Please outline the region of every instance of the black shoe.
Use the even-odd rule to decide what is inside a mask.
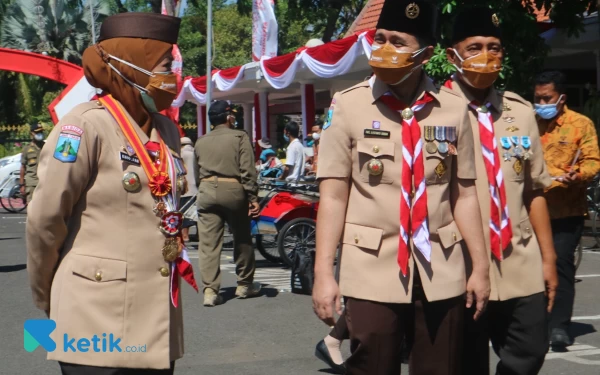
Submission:
[[[559,349],[563,349],[573,344],[573,341],[565,330],[560,328],[554,328],[551,332],[551,336],[550,343],[553,349],[555,348]]]
[[[326,363],[336,374],[345,374],[346,369],[344,364],[339,365],[334,362],[331,357],[328,349],[323,340],[322,340],[316,345],[315,352],[315,356],[319,359]]]

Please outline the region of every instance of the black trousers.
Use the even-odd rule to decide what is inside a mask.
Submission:
[[[120,368],[101,367],[81,365],[59,362],[62,375],[173,375],[174,373],[175,362],[171,362],[171,369],[142,369]]]
[[[496,371],[496,375],[534,375],[539,373],[549,346],[547,324],[546,299],[543,292],[529,296],[502,301],[490,301],[486,311],[478,321],[473,320],[474,309],[466,309],[465,324],[464,349],[462,353],[463,361],[463,375],[489,375],[489,341],[491,340],[494,351],[500,358]]]
[[[575,296],[575,270],[574,257],[575,251],[581,239],[584,226],[584,216],[579,217],[573,217],[551,220],[554,244],[557,256],[557,262],[558,286],[555,299],[553,311],[550,317],[549,329],[560,328],[568,331],[571,321]]]

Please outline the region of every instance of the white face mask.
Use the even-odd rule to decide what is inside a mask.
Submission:
[[[313,140],[318,141],[320,138],[320,133],[313,133],[312,136]]]
[[[33,140],[40,142],[44,140],[44,134],[42,133],[35,133],[33,138],[35,139]]]

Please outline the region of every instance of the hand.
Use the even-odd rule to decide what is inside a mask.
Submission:
[[[474,300],[476,303],[476,311],[473,318],[474,320],[478,320],[485,310],[490,294],[490,283],[488,270],[479,272],[473,271],[473,272],[467,283],[466,306],[468,308],[472,307]]]
[[[260,207],[258,203],[256,202],[250,202],[249,205],[249,215],[251,218],[255,218],[259,216],[260,211]]]
[[[20,193],[22,196],[23,197],[27,196],[26,195],[26,187],[23,185],[21,185],[20,188]]]
[[[558,284],[558,280],[556,268],[556,260],[551,262],[544,262],[543,267],[543,275],[546,289],[545,293],[547,297],[548,301],[547,310],[549,314],[552,311],[554,303],[557,288]]]
[[[581,182],[581,175],[578,173],[574,171],[572,171],[562,176],[562,182],[569,184],[572,184]]]
[[[313,305],[313,309],[315,313],[323,322],[329,326],[335,325],[335,321],[333,316],[334,308],[338,315],[342,315],[341,300],[341,296],[338,284],[332,275],[324,276],[320,276],[316,275],[312,293]]]

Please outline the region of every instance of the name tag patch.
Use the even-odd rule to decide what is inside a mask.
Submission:
[[[133,156],[132,156],[124,152],[120,152],[120,160],[127,162],[131,164],[139,166],[140,164],[141,166],[140,161],[135,155]]]
[[[389,131],[370,129],[364,129],[364,135],[369,137],[380,138],[385,138],[389,139],[390,137],[390,133]]]

